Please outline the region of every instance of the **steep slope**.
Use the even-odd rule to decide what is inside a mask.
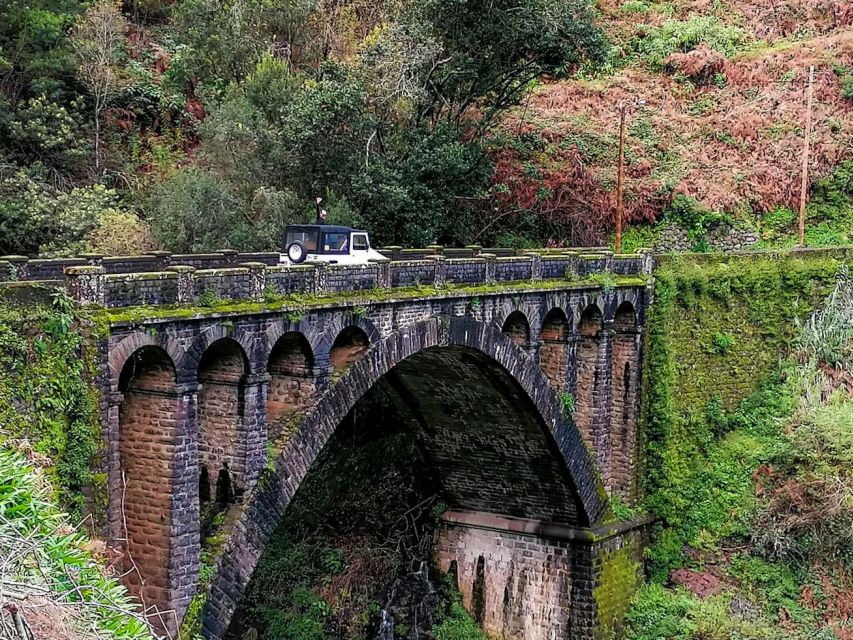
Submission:
[[[701,209],[732,215],[759,229],[764,214],[798,206],[808,68],[815,65],[812,156],[810,166],[812,181],[828,176],[841,161],[852,156],[853,138],[853,4],[839,0],[787,0],[779,3],[766,0],[675,0],[671,2],[601,0],[602,24],[612,41],[608,62],[601,68],[580,71],[576,78],[543,84],[504,123],[494,151],[498,159],[497,183],[502,210],[534,209],[552,225],[555,241],[600,242],[602,231],[611,227],[618,155],[619,109],[622,103],[633,105],[628,114],[626,157],[626,216],[633,222],[658,220],[677,196],[687,197]]]

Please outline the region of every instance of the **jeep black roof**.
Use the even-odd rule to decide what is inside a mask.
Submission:
[[[302,230],[307,229],[323,231],[325,233],[350,233],[354,232],[359,233],[365,233],[367,232],[344,226],[322,224],[318,225],[314,224],[299,224],[297,225],[287,225],[285,229],[285,234],[291,230]]]

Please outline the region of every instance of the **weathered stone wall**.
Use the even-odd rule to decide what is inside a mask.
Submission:
[[[724,252],[732,252],[750,249],[760,241],[760,235],[757,231],[742,226],[726,224],[719,224],[709,230],[705,238],[708,245],[711,249]],[[654,247],[655,252],[668,253],[682,253],[692,251],[698,241],[690,238],[686,229],[679,224],[669,224],[662,229]]]
[[[456,570],[457,586],[463,598],[463,604],[490,637],[532,640],[546,640],[569,637],[571,612],[572,568],[571,542],[545,539],[541,537],[460,525],[445,521],[440,526],[434,552],[434,563],[444,574]]]
[[[623,620],[633,594],[642,581],[642,555],[647,535],[646,520],[592,529],[566,527],[539,521],[503,517],[481,512],[453,511],[444,514],[439,530],[434,553],[435,565],[442,572],[454,575],[465,606],[490,637],[532,640],[562,638],[582,640],[608,640],[621,636]]]
[[[167,608],[171,600],[171,578],[169,573],[172,545],[172,502],[173,478],[180,412],[174,372],[164,361],[140,360],[138,364],[130,363],[120,411],[119,453],[122,471],[123,536],[126,540],[124,562],[127,586],[144,601]]]

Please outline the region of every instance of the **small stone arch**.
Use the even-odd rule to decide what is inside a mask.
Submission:
[[[245,486],[246,460],[246,438],[245,427],[246,383],[249,372],[249,360],[242,346],[231,337],[221,337],[209,343],[199,359],[196,375],[199,384],[198,397],[198,444],[199,466],[207,469],[212,483],[217,482],[220,472],[228,466],[232,471],[235,491],[238,495]]]
[[[569,320],[564,310],[559,307],[554,307],[545,314],[540,331],[540,344],[539,355],[540,365],[548,378],[552,387],[557,393],[561,393],[565,388],[566,384],[569,350],[568,345],[571,334]]]
[[[240,346],[246,365],[246,375],[257,373],[253,369],[253,359],[248,356],[258,347],[254,336],[242,327],[234,327],[220,321],[215,324],[204,327],[193,340],[179,364],[179,381],[194,382],[197,378],[198,370],[204,355],[213,344],[221,340],[229,340]]]
[[[122,345],[140,345],[128,355],[117,376],[117,386],[121,396],[118,425],[118,468],[115,475],[121,484],[121,500],[124,505],[122,532],[127,540],[125,552],[125,581],[130,591],[145,601],[165,609],[169,608],[173,579],[170,568],[172,533],[174,476],[173,461],[181,438],[180,411],[176,368],[173,358],[164,348],[134,335]]]
[[[524,349],[529,349],[531,345],[532,340],[530,323],[525,313],[519,310],[515,310],[508,315],[501,326],[501,331],[504,335],[508,336],[510,340],[518,346]]]
[[[267,416],[268,436],[270,440],[275,440],[280,434],[282,423],[288,418],[298,412],[306,410],[310,405],[316,392],[314,352],[307,337],[299,331],[289,331],[281,334],[271,348],[267,364],[267,370],[269,374],[269,384],[267,398]]]
[[[587,445],[598,451],[601,443],[597,442],[597,436],[594,423],[596,391],[601,382],[602,364],[605,354],[601,354],[601,331],[603,327],[603,315],[599,305],[592,303],[587,305],[579,316],[577,332],[578,336],[577,353],[577,381],[575,397],[575,421]]]
[[[370,340],[368,336],[360,327],[353,325],[348,325],[341,330],[335,338],[330,348],[329,357],[333,375],[341,374],[363,355],[370,345]]]
[[[639,368],[641,341],[636,310],[631,301],[624,301],[617,307],[613,323],[612,369],[611,373],[612,389],[612,402],[610,414],[610,429],[611,447],[610,468],[605,471],[605,484],[624,500],[631,501],[637,497],[637,479],[633,464],[638,455],[637,414],[639,387]]]
[[[446,320],[430,319],[406,327],[375,344],[315,403],[275,461],[266,482],[257,486],[241,515],[242,525],[238,522],[221,556],[207,601],[203,621],[205,636],[212,639],[222,638],[265,544],[311,466],[339,424],[360,398],[384,375],[402,361],[419,352],[433,347],[454,345],[479,351],[502,367],[516,381],[532,403],[553,440],[576,490],[582,523],[598,523],[608,511],[608,503],[593,461],[574,426],[562,413],[559,402],[538,365],[522,355],[520,348],[496,328],[459,315]]]
[[[184,351],[176,340],[163,333],[159,333],[155,335],[141,331],[136,331],[120,339],[118,343],[109,349],[108,364],[112,391],[120,391],[120,376],[126,364],[133,354],[144,347],[153,347],[163,349],[177,370],[184,355]]]

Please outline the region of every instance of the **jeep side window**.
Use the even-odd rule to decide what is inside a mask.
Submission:
[[[348,233],[331,232],[331,233],[324,233],[324,253],[346,253],[348,245]]]
[[[355,234],[352,236],[353,244],[353,250],[362,251],[367,251],[369,248],[367,237],[365,234]]]

